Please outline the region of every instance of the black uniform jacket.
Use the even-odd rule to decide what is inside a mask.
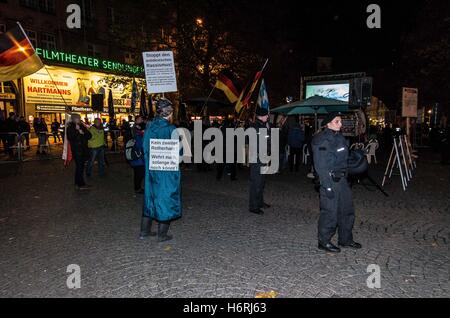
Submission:
[[[346,172],[348,165],[349,146],[348,142],[342,134],[338,132],[334,132],[326,127],[323,131],[315,135],[312,140],[312,145],[314,165],[315,170],[319,176],[321,185],[325,188],[332,188],[333,180],[331,174],[334,172]]]

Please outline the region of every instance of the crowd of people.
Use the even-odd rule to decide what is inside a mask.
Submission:
[[[140,234],[141,239],[151,236],[158,236],[158,241],[163,242],[173,238],[168,233],[171,221],[182,216],[181,191],[181,167],[176,171],[149,170],[150,139],[171,139],[177,126],[188,129],[194,137],[194,122],[189,119],[175,126],[173,122],[173,107],[170,101],[162,99],[156,102],[156,118],[134,117],[130,116],[118,127],[115,118],[108,121],[96,117],[92,125],[87,119],[83,122],[80,115],[73,114],[65,130],[65,123],[53,122],[50,127],[51,135],[44,118],[34,118],[33,127],[39,141],[37,153],[44,153],[50,135],[56,144],[59,134],[65,131],[75,164],[74,184],[77,190],[87,190],[91,188],[85,180],[92,177],[95,161],[98,165],[98,176],[102,177],[106,176],[108,141],[108,133],[112,142],[111,151],[117,151],[119,134],[123,137],[125,157],[133,171],[133,185],[135,194],[144,194]],[[277,115],[271,124],[268,109],[257,108],[253,118],[242,121],[237,118],[227,118],[210,122],[208,117],[204,117],[202,123],[202,132],[211,127],[220,129],[225,139],[227,128],[254,128],[259,135],[265,130],[269,150],[272,137],[270,128],[279,128],[279,167],[277,173],[298,173],[304,152],[309,154],[311,167],[314,172],[320,195],[320,215],[318,227],[318,248],[330,252],[340,252],[340,248],[333,244],[330,239],[338,232],[338,246],[359,249],[362,245],[353,241],[352,230],[355,216],[353,207],[351,190],[348,183],[349,169],[348,163],[350,151],[349,142],[341,133],[342,121],[339,113],[331,113],[322,122],[322,131],[313,134],[312,124],[306,121],[300,121],[300,116]],[[256,162],[249,162],[249,139],[246,140],[245,151],[246,160],[239,164],[236,156],[239,152],[234,149],[234,162],[210,164],[203,156],[203,151],[209,142],[202,139],[202,159],[193,164],[200,173],[216,168],[216,179],[221,180],[225,173],[230,176],[231,181],[237,180],[239,170],[244,166],[250,167],[249,188],[249,212],[262,216],[265,210],[272,206],[264,200],[266,175],[262,172],[267,165],[258,156]],[[30,132],[30,126],[23,117],[10,113],[8,118],[0,121],[1,132]],[[383,130],[378,130],[372,127],[366,137],[379,139],[386,147],[391,144],[395,128],[389,126]],[[2,134],[2,141],[7,151],[14,142],[10,135]],[[158,232],[151,232],[152,225],[158,223]],[[29,145],[29,133],[22,136],[28,137],[25,144]],[[225,149],[227,143],[224,139],[224,154],[230,149]],[[258,137],[256,149],[260,148],[260,141]]]

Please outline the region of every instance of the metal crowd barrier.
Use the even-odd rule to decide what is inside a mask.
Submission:
[[[106,143],[106,145],[108,150],[107,153],[121,153],[125,147],[125,145],[123,145],[123,149],[120,145],[119,142],[119,137],[121,137],[121,131],[119,130],[109,130],[109,134],[111,139],[111,144],[112,142],[111,148],[109,148],[108,139],[106,138],[107,145]]]
[[[4,163],[21,162],[32,160],[32,158],[25,158],[24,152],[32,148],[30,144],[30,133],[28,132],[19,133],[13,132],[7,133],[0,133],[0,139],[3,145],[2,151],[6,154],[2,156],[0,156],[0,163]],[[39,158],[39,160],[46,159],[53,159],[56,157],[51,156],[52,152],[51,142],[50,144],[49,137],[53,135],[46,132],[41,133],[37,134],[39,140],[39,136],[45,134],[45,142],[43,145],[38,142],[37,148],[39,151],[44,150],[48,156]]]
[[[1,164],[2,163],[8,163],[13,162],[20,161],[22,156],[21,157],[20,147],[18,146],[19,134],[15,132],[10,132],[6,133],[0,133],[0,136],[1,142],[3,146],[3,152],[9,156],[3,160],[0,159]]]

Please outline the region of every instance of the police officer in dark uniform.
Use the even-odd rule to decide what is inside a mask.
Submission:
[[[261,168],[265,168],[266,164],[261,162],[259,155],[260,144],[260,140],[267,140],[267,150],[269,153],[271,148],[270,139],[270,126],[268,122],[269,116],[268,110],[263,108],[257,107],[256,112],[256,120],[253,126],[257,133],[257,147],[255,147],[256,154],[250,154],[251,158],[256,155],[256,162],[250,162],[250,187],[249,212],[261,215],[264,214],[263,208],[268,208],[271,206],[263,201],[263,195],[265,184],[265,174],[261,174]],[[260,138],[261,133],[265,133],[265,137],[264,139]],[[261,129],[266,129],[265,132]]]
[[[348,142],[340,132],[342,125],[340,113],[333,112],[327,115],[322,124],[327,127],[321,132],[315,135],[312,142],[314,166],[320,181],[320,214],[318,226],[318,248],[330,252],[340,252],[340,248],[332,244],[331,240],[338,228],[338,242],[339,246],[357,249],[361,248],[361,244],[354,242],[352,233],[355,217],[351,190],[347,181],[349,149]]]

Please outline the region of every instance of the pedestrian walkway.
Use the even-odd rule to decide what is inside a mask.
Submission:
[[[450,297],[449,271],[450,265],[450,194],[448,188],[450,173],[448,168],[434,163],[422,164],[419,160],[416,178],[407,191],[403,192],[399,178],[394,178],[386,187],[388,198],[373,188],[354,186],[354,199],[356,211],[355,239],[364,245],[362,250],[345,250],[332,256],[317,249],[318,198],[304,168],[298,173],[268,176],[265,200],[273,206],[262,216],[250,214],[248,210],[248,171],[240,169],[237,181],[223,180],[217,183],[214,171],[199,173],[195,169],[183,171],[183,218],[172,224],[173,241],[160,244],[154,239],[138,240],[142,201],[142,197],[134,194],[131,170],[120,155],[110,156],[110,165],[105,178],[91,178],[92,190],[80,193],[73,190],[73,166],[65,169],[59,160],[24,162],[21,173],[16,176],[3,169],[0,174],[0,274],[0,297],[253,297],[260,292],[273,292],[279,297]],[[73,291],[67,288],[67,267],[72,263],[81,267],[81,288]],[[381,273],[381,289],[372,289],[367,286],[369,264],[379,265]],[[380,181],[385,167],[372,167],[375,179]]]

